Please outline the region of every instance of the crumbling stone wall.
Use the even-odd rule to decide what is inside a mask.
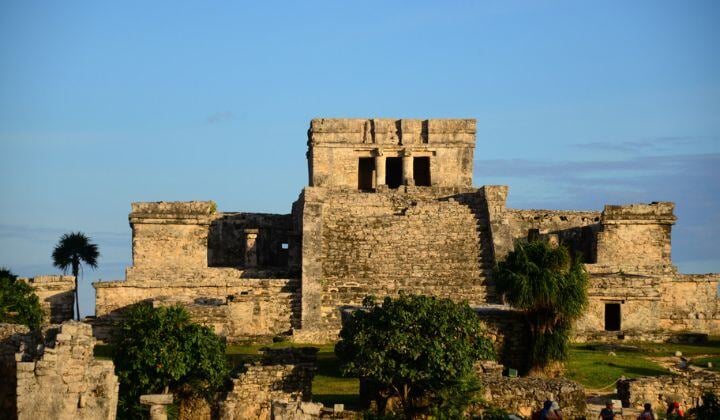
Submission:
[[[56,324],[73,319],[74,315],[74,284],[75,280],[74,276],[54,275],[45,275],[32,278],[19,278],[18,281],[23,281],[31,286],[39,299],[43,310],[45,323]]]
[[[492,247],[488,225],[487,210],[483,194],[477,190],[448,190],[427,188],[420,191],[391,192],[370,194],[306,187],[303,198],[302,291],[302,328],[323,330],[335,335],[340,327],[340,307],[345,306],[359,306],[368,294],[380,297],[397,295],[401,291],[445,297],[477,303],[485,303],[490,293],[487,275],[492,263]]]
[[[508,209],[508,218],[512,231],[512,235],[515,240],[521,240],[528,239],[529,232],[533,231],[539,234],[552,234],[557,235],[559,240],[573,252],[582,258],[585,263],[595,263],[596,236],[601,227],[601,213],[594,211],[568,211],[546,210],[524,210]]]
[[[529,418],[533,412],[542,409],[544,401],[550,399],[558,402],[565,418],[584,418],[586,414],[586,400],[584,388],[578,383],[562,378],[510,377],[501,376],[496,373],[481,376],[481,381],[483,385],[484,400],[493,407],[498,407],[512,413],[516,413]]]
[[[660,296],[659,327],[665,331],[674,332],[703,332],[713,335],[720,335],[720,274],[707,274],[705,275],[675,275],[660,284]]]
[[[656,407],[666,407],[668,402],[680,401],[685,408],[697,407],[701,402],[701,396],[708,391],[720,396],[720,375],[706,371],[704,372],[692,372],[687,374],[675,376],[643,377],[623,380],[619,380],[617,386],[619,398],[623,401],[623,405],[627,405],[634,408],[641,409],[645,403],[650,402]]]
[[[285,349],[264,349],[264,356],[261,362],[245,365],[245,371],[232,380],[233,386],[226,398],[220,405],[220,420],[261,419],[270,419],[272,401],[276,400],[289,401],[310,401],[312,385],[316,362],[317,348],[287,348]]]
[[[17,364],[17,412],[19,420],[56,419],[102,419],[115,420],[118,399],[118,381],[112,361],[95,359],[92,354],[95,343],[90,325],[69,320],[61,326],[56,336],[50,333],[42,354],[35,360],[26,360],[27,354]]]
[[[23,325],[0,323],[0,413],[2,418],[15,419],[17,411],[16,400],[17,375],[16,354],[23,352],[29,354],[33,354],[38,343],[39,339],[39,335],[31,333],[28,327]]]
[[[170,280],[155,277],[153,281],[130,280],[122,282],[102,282],[93,284],[96,290],[96,313],[97,319],[94,323],[96,336],[102,340],[107,340],[112,323],[122,315],[122,310],[132,304],[143,301],[156,301],[160,305],[181,304],[187,308],[193,320],[213,328],[216,333],[225,337],[231,342],[252,338],[271,337],[275,335],[288,333],[298,322],[299,305],[299,282],[295,279],[248,279],[239,277],[241,272],[235,269],[211,268],[196,272],[196,276],[190,272],[178,273],[178,277],[189,280],[180,281],[176,279]],[[142,274],[134,273],[138,277],[143,278]]]
[[[287,268],[290,237],[292,230],[291,214],[233,213],[223,212],[217,215],[212,221],[209,227],[208,246],[208,265],[212,267],[237,267],[246,266],[245,256],[246,250],[246,231],[252,229],[258,230],[258,234],[256,247],[257,257],[257,266]]]
[[[673,215],[674,203],[668,202],[658,202],[649,204],[636,204],[623,206],[607,205],[602,214],[602,230],[598,233],[597,246],[597,264],[616,267],[641,267],[648,266],[671,267],[671,251],[670,238],[671,228],[677,218]]]

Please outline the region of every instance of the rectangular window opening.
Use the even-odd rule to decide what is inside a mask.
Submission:
[[[374,188],[375,168],[374,158],[370,157],[371,158],[359,158],[358,171],[358,189],[362,191],[369,191]]]
[[[285,242],[281,244],[281,249],[286,250],[289,248],[289,244]]]
[[[413,169],[414,181],[416,186],[431,186],[430,161],[430,157],[415,157],[413,160]]]
[[[605,331],[621,331],[621,307],[620,303],[605,303]]]
[[[392,189],[396,189],[402,185],[403,181],[402,158],[398,157],[387,157],[386,160],[386,185]]]

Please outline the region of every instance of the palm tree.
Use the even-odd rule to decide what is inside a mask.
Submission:
[[[588,304],[587,289],[588,275],[580,260],[571,256],[568,249],[562,245],[555,247],[544,241],[537,241],[528,243],[518,243],[513,251],[496,268],[496,291],[512,306],[524,312],[529,329],[531,364],[529,374],[541,376],[553,372],[568,355],[572,323],[582,316]]]
[[[78,278],[79,272],[83,263],[94,269],[97,268],[97,260],[100,255],[96,244],[91,243],[89,238],[81,232],[70,232],[72,233],[62,235],[52,254],[53,262],[54,266],[62,270],[65,275],[70,269],[72,274],[75,278],[75,287],[74,289],[77,315],[78,321],[80,317],[79,309]]]

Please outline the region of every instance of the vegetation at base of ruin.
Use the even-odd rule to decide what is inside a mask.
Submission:
[[[717,395],[710,393],[705,393],[702,397],[702,405],[696,408],[689,410],[687,414],[690,418],[694,417],[698,420],[715,420],[720,419],[720,400]]]
[[[266,347],[274,348],[297,347],[318,347],[317,360],[317,369],[312,384],[313,400],[331,406],[336,403],[343,403],[349,409],[359,409],[359,378],[344,376],[341,371],[340,363],[334,352],[334,344],[297,344],[290,342],[276,342],[268,345],[258,344],[235,344],[227,346],[227,354],[232,367],[260,360],[261,356],[260,349]]]
[[[529,243],[517,243],[514,250],[497,266],[495,278],[496,289],[510,305],[524,311],[530,332],[530,374],[544,374],[556,363],[566,360],[568,356],[571,328],[573,322],[582,316],[588,304],[587,288],[589,276],[579,258],[573,259],[565,246],[554,247],[545,241],[534,241]]]
[[[43,318],[43,312],[38,297],[34,292],[30,285],[23,282],[16,281],[17,277],[8,269],[4,267],[0,267],[0,322],[5,323],[22,324],[27,326],[33,330],[39,329]]]
[[[130,307],[124,315],[123,319],[113,331],[112,346],[112,354],[120,384],[120,391],[118,407],[119,418],[145,418],[146,412],[139,403],[140,395],[172,392],[180,400],[194,396],[211,399],[224,384],[229,372],[225,351],[225,342],[207,327],[191,322],[188,312],[181,306],[154,308],[149,305],[140,303]]]
[[[76,319],[80,320],[78,286],[79,279],[78,277],[83,264],[87,265],[93,269],[97,268],[97,261],[100,255],[96,244],[92,243],[88,237],[82,232],[72,232],[68,234],[63,234],[60,238],[52,253],[53,265],[62,270],[65,275],[69,270],[75,278],[75,285],[74,289],[76,309]]]
[[[434,297],[401,294],[397,299],[385,298],[382,304],[376,304],[370,296],[363,303],[364,309],[353,312],[344,323],[335,350],[344,374],[365,378],[370,386],[377,389],[377,395],[381,397],[397,396],[406,418],[410,418],[435,406],[442,406],[447,411],[462,411],[470,403],[477,388],[468,381],[478,360],[495,358],[492,342],[488,339],[477,315],[468,305]]]

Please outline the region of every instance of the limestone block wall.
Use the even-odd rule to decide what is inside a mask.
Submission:
[[[272,336],[289,332],[298,322],[300,300],[298,279],[242,278],[242,271],[226,268],[210,268],[192,273],[176,273],[181,280],[168,281],[164,278],[157,278],[139,273],[134,273],[145,281],[103,282],[93,284],[96,290],[96,337],[107,341],[110,325],[122,315],[122,310],[128,306],[141,301],[157,301],[159,305],[181,304],[187,308],[194,320],[210,327],[230,341]]]
[[[659,202],[648,204],[636,204],[624,206],[606,205],[602,215],[602,229],[597,236],[597,264],[616,267],[645,267],[649,266],[668,267],[672,266],[671,257],[671,228],[676,219],[673,213],[674,204],[670,202]]]
[[[600,230],[601,213],[594,211],[568,211],[546,210],[524,210],[508,209],[508,217],[512,232],[512,236],[515,240],[528,238],[528,233],[532,228],[541,234],[556,234],[562,243],[571,249],[576,255],[580,255],[585,263],[594,263],[595,257],[596,234]]]
[[[74,286],[75,278],[72,276],[50,275],[32,277],[30,278],[19,278],[18,281],[23,281],[30,285],[38,296],[44,313],[44,323],[57,324],[74,318]]]
[[[45,345],[44,352],[37,360],[17,362],[17,414],[19,420],[54,419],[102,419],[115,420],[119,386],[112,361],[95,359],[92,354],[95,343],[90,325],[73,321],[69,321],[63,324],[54,339],[50,334],[50,342]]]
[[[626,339],[656,341],[661,328],[658,317],[661,294],[660,285],[668,274],[640,272],[628,273],[617,271],[607,271],[592,265],[586,265],[590,275],[590,281],[588,290],[589,306],[583,317],[575,324],[575,341],[602,341],[608,339],[615,339],[622,334]],[[605,331],[605,318],[606,304],[620,304],[621,320],[621,331]]]
[[[676,275],[663,282],[660,286],[660,293],[661,297],[659,315],[659,325],[664,330],[672,332],[702,332],[714,335],[720,335],[720,274],[708,274],[704,275]]]
[[[340,187],[358,189],[358,172],[359,158],[416,156],[429,157],[432,185],[442,187],[470,187],[472,183],[473,152],[475,144],[475,120],[469,119],[437,120],[387,119],[313,119],[311,123],[308,136],[309,185],[317,187]]]
[[[17,418],[16,392],[17,382],[17,376],[16,353],[25,352],[30,354],[38,343],[40,337],[30,333],[29,328],[23,325],[0,323],[0,379],[0,413],[4,413],[0,417],[4,418],[13,419]]]
[[[485,303],[490,293],[486,276],[492,265],[492,246],[488,227],[487,208],[482,194],[478,190],[421,192],[411,191],[380,193],[364,193],[313,188],[306,188],[304,193],[302,261],[302,328],[315,329],[336,333],[340,327],[340,307],[345,306],[359,306],[366,295],[381,297],[397,295],[401,290],[417,293],[468,301],[472,303]]]
[[[716,395],[720,394],[720,375],[710,372],[694,372],[687,374],[675,376],[643,377],[633,379],[619,380],[617,384],[618,396],[624,404],[634,408],[641,409],[645,403],[649,402],[655,407],[667,407],[668,402],[680,401],[683,408],[687,409],[698,406],[704,393],[711,392]]]
[[[586,414],[586,400],[584,388],[578,383],[562,378],[551,379],[530,377],[518,377],[514,378],[495,375],[482,375],[481,379],[484,391],[484,400],[493,406],[502,408],[512,413],[517,413],[529,419],[533,412],[541,410],[545,400],[549,399],[557,401],[566,419],[585,418]]]
[[[208,267],[208,236],[211,217],[215,211],[213,202],[186,202],[132,203],[132,211],[129,218],[132,229],[132,246],[133,266],[140,267]]]
[[[265,349],[263,360],[257,363],[245,365],[245,371],[232,380],[233,384],[232,388],[220,406],[220,420],[257,419],[262,420],[271,418],[272,401],[276,400],[289,401],[310,401],[316,362],[317,348],[288,348],[286,349]]]
[[[245,236],[248,229],[256,229],[258,233],[256,248],[257,258],[257,265],[263,267],[288,267],[288,255],[292,230],[292,222],[290,214],[232,213],[223,212],[216,215],[209,226],[208,247],[208,265],[219,267],[234,267],[245,266],[246,240]]]
[[[474,308],[485,328],[487,335],[493,342],[497,357],[497,360],[506,366],[523,371],[528,365],[528,356],[527,351],[529,344],[527,340],[528,334],[525,319],[521,312],[504,305],[483,305]]]

